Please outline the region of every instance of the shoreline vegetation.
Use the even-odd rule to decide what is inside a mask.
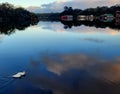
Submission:
[[[28,27],[32,25],[36,25],[39,21],[59,21],[63,24],[65,29],[72,28],[73,25],[75,27],[83,25],[91,27],[93,27],[93,26],[97,28],[104,28],[108,27],[112,29],[119,30],[120,30],[120,5],[110,6],[112,7],[103,6],[105,7],[88,8],[83,10],[79,9],[74,9],[71,7],[69,7],[65,6],[63,12],[59,13],[34,13],[30,12],[27,10],[21,7],[15,7],[14,5],[7,3],[4,3],[0,4],[0,33],[3,34],[8,34],[8,35],[16,31],[14,29],[23,30]]]
[[[21,7],[15,7],[14,5],[7,3],[3,3],[1,4],[0,5],[0,34],[5,34],[10,35],[10,34],[15,32],[15,29],[22,30],[23,30],[31,25],[36,25],[39,21],[38,16],[34,13],[30,12],[25,9]]]
[[[69,7],[65,6],[63,12],[59,13],[39,13],[37,14],[40,21],[61,21],[62,24],[64,24],[64,28],[66,29],[68,28],[72,28],[72,26],[78,26],[82,25],[89,26],[95,26],[97,28],[104,28],[108,27],[112,29],[116,29],[119,30],[120,28],[120,5],[114,5],[116,6],[107,7],[107,6],[92,8],[88,8],[83,10],[81,9],[74,9],[71,7]]]
[[[24,22],[25,21],[34,22],[38,21],[38,18],[36,14],[28,11],[25,9],[21,7],[15,7],[14,5],[7,3],[3,3],[1,4],[0,5],[0,23],[11,23],[11,22],[16,24],[17,23]]]

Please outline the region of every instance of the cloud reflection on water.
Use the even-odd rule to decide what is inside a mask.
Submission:
[[[46,71],[45,73],[41,71],[40,74],[34,75],[34,77],[31,77],[31,82],[35,85],[39,87],[41,87],[47,90],[51,90],[53,93],[54,94],[75,94],[73,93],[80,94],[119,94],[120,92],[119,88],[120,78],[120,58],[118,58],[112,61],[107,60],[103,60],[98,58],[94,56],[93,57],[88,55],[78,54],[68,54],[64,55],[48,56],[43,56],[42,59],[43,59],[42,64],[45,65],[45,69]]]
[[[65,29],[63,28],[64,26],[58,22],[40,22],[39,25],[40,26],[44,29],[45,29],[57,32],[75,32],[79,33],[83,34],[81,33],[88,34],[94,34],[98,33],[101,34],[99,33],[103,34],[107,34],[115,36],[116,35],[120,35],[120,32],[118,30],[114,30],[109,28],[101,28],[89,27],[82,25],[83,26],[74,27],[70,29]]]
[[[0,38],[0,42],[2,42],[3,38],[4,40],[5,35],[2,35],[1,33]]]

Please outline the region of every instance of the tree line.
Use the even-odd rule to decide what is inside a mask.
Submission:
[[[59,18],[60,13],[41,13],[37,14],[37,15],[40,21],[59,21],[60,17]]]
[[[3,22],[1,23],[5,22],[10,23],[8,22],[12,23],[10,22],[15,23],[19,23],[25,21],[31,21],[29,22],[33,21],[37,21],[38,19],[37,15],[28,11],[25,9],[21,7],[15,7],[14,5],[7,3],[3,3],[1,4],[0,5],[0,22]]]
[[[120,9],[120,5],[114,5],[116,6],[106,7],[108,6],[99,7],[99,6],[95,8],[88,8],[83,10],[81,9],[74,9],[71,7],[65,6],[63,12],[59,14],[62,15],[67,15],[65,14],[70,15],[75,15],[73,16],[82,15],[90,15],[99,16],[103,14],[111,14],[115,16],[116,11],[119,11]]]

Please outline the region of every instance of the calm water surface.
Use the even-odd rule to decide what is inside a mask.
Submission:
[[[100,28],[82,26],[78,27],[74,27],[71,29],[64,29],[62,24],[59,22],[39,22],[39,25],[29,27],[25,30],[21,31],[16,30],[16,32],[10,35],[6,35],[2,34],[0,36],[0,94],[120,94],[120,37],[120,31],[116,30],[105,28],[104,29]],[[26,71],[26,76],[19,79],[14,79],[10,76],[20,71]]]

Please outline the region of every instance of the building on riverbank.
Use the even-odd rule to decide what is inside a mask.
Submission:
[[[94,20],[94,16],[92,15],[79,15],[77,18],[78,21],[93,21]]]
[[[120,11],[116,11],[116,15],[115,22],[116,25],[120,25]]]
[[[113,21],[115,17],[111,14],[104,14],[100,16],[99,15],[99,20],[103,22],[112,22]]]
[[[65,16],[61,16],[61,20],[64,21],[73,21],[73,16],[71,15],[63,15]]]

